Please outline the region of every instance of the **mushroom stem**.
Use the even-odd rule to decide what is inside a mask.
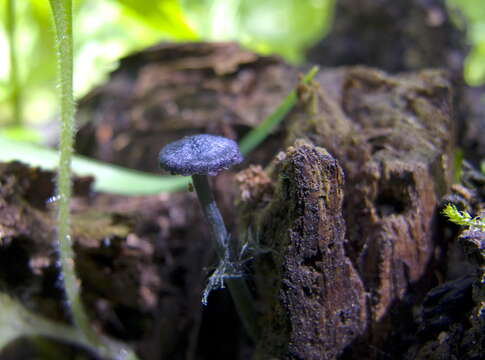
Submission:
[[[218,255],[221,259],[225,258],[228,254],[226,254],[228,247],[228,233],[223,219],[215,200],[209,184],[207,175],[200,175],[194,174],[192,177],[193,184],[204,214],[210,226],[212,237],[215,242],[215,248]]]
[[[193,174],[192,177],[193,184],[204,214],[210,226],[217,254],[221,260],[233,261],[233,252],[237,249],[231,242],[223,219],[215,200],[206,175]],[[227,277],[225,280],[234,302],[237,311],[245,329],[252,339],[256,341],[259,335],[259,330],[254,300],[245,281],[242,277]]]

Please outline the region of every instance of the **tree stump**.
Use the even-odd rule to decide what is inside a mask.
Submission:
[[[272,187],[265,189],[273,194],[263,209],[255,213],[247,200],[241,203],[244,220],[242,226],[254,230],[263,249],[268,249],[267,253],[256,258],[254,272],[257,291],[261,298],[263,333],[256,351],[255,359],[281,358],[304,359],[333,359],[358,336],[362,334],[366,325],[366,295],[361,279],[345,252],[345,222],[342,215],[342,206],[344,191],[344,175],[337,161],[323,149],[298,141],[281,155],[270,175]],[[243,177],[247,182],[251,182],[251,177]]]
[[[303,94],[300,109],[289,117],[285,143],[289,145],[300,137],[327,149],[342,166],[346,181],[338,186],[328,179],[325,165],[319,164],[320,172],[304,169],[290,171],[271,168],[271,177],[292,185],[273,187],[270,203],[249,203],[242,207],[240,218],[245,219],[241,227],[253,226],[263,245],[284,254],[284,261],[275,259],[261,275],[272,274],[272,301],[263,298],[264,303],[281,317],[278,322],[262,320],[269,336],[262,339],[263,354],[292,359],[317,358],[323,348],[334,350],[324,353],[333,358],[345,351],[353,356],[371,356],[370,346],[395,356],[400,351],[390,333],[400,321],[403,328],[409,320],[410,305],[419,300],[436,280],[428,270],[444,258],[435,239],[434,214],[439,198],[444,195],[450,184],[452,129],[450,84],[444,72],[431,71],[393,77],[369,68],[346,68],[324,71],[316,78],[317,84]],[[345,270],[332,268],[333,260],[345,263],[349,260],[359,276],[347,269],[346,279],[348,286],[353,288],[354,296],[343,291],[344,297],[355,307],[350,318],[352,336],[335,338],[327,334],[324,325],[308,342],[310,336],[296,319],[302,317],[287,299],[292,292],[304,294],[317,304],[320,296],[328,296],[324,280],[320,292],[313,293],[304,280],[307,262],[324,264],[328,261],[333,273],[323,266],[313,276],[333,279],[335,287],[341,290]],[[345,246],[345,252],[328,254],[321,251],[318,221],[313,219],[328,219],[325,212],[313,217],[309,214],[303,221],[310,221],[310,232],[304,225],[297,226],[293,209],[300,207],[310,213],[318,208],[309,189],[330,188],[343,187],[345,228],[339,228],[339,207],[319,206],[337,217],[328,226],[336,228],[333,236],[325,234],[326,241]],[[321,307],[313,305],[306,308],[317,318],[333,306],[319,303]],[[295,184],[310,182],[314,172],[323,185],[303,187],[306,193]],[[301,244],[305,244],[305,252],[311,260],[302,260]],[[286,346],[276,339],[287,338]],[[312,349],[299,352],[298,346]],[[300,304],[307,303],[302,294]],[[334,315],[345,311],[338,309]],[[334,331],[340,326],[336,321]],[[256,270],[257,280],[261,273]]]

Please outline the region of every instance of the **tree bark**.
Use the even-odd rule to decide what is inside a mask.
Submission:
[[[256,277],[273,273],[273,301],[285,310],[276,311],[278,315],[287,314],[286,320],[262,321],[268,328],[265,334],[279,334],[278,339],[287,338],[286,348],[269,336],[262,340],[263,353],[290,359],[317,358],[315,354],[327,354],[331,359],[345,351],[348,356],[372,357],[369,345],[396,356],[406,346],[388,335],[398,322],[405,328],[411,309],[409,305],[419,300],[436,280],[429,271],[435,262],[443,261],[443,254],[433,238],[436,229],[433,225],[435,209],[439,198],[445,194],[450,185],[452,130],[450,82],[444,73],[436,70],[394,77],[367,67],[324,71],[318,76],[316,84],[303,95],[299,111],[290,116],[285,144],[290,145],[295,139],[304,138],[318,146],[324,146],[342,166],[345,176],[343,215],[347,229],[339,229],[339,219],[326,221],[328,211],[338,217],[339,207],[324,206],[317,216],[301,216],[311,225],[298,225],[298,215],[292,215],[300,207],[310,214],[317,209],[311,189],[331,189],[337,185],[327,178],[325,165],[316,166],[322,172],[310,171],[301,165],[302,170],[271,170],[273,179],[282,179],[286,186],[274,185],[271,203],[244,206],[239,217],[245,219],[243,227],[253,226],[264,245],[284,254],[284,261],[274,259],[270,267],[256,273]],[[329,277],[357,312],[350,319],[353,336],[333,338],[326,333],[326,327],[319,324],[320,332],[309,332],[296,320],[305,317],[291,307],[290,294],[299,291],[318,304],[319,295],[312,294],[304,280],[306,268],[292,265],[305,263],[298,251],[301,246],[311,255],[311,263],[325,264],[328,260],[346,262],[348,257],[359,276],[349,271],[321,268],[313,276]],[[322,254],[318,219],[335,228],[321,237],[345,247],[345,253]],[[332,295],[325,292],[324,280],[321,291],[329,303],[307,306],[315,316],[332,308]],[[296,184],[314,181],[310,174],[316,174],[323,185],[313,186]],[[345,280],[356,293],[352,296],[341,289]],[[313,350],[298,352],[294,346],[307,346]],[[264,297],[263,301],[271,309],[279,308]],[[357,309],[366,309],[367,314],[361,315]],[[299,303],[307,304],[302,294]],[[347,240],[343,241],[343,232],[347,233]],[[334,352],[322,352],[323,347]],[[288,273],[295,279],[291,282]],[[364,287],[357,286],[360,280]]]

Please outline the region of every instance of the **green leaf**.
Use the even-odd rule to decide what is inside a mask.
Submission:
[[[72,166],[73,172],[79,175],[88,175],[95,176],[94,190],[104,192],[125,195],[146,195],[155,194],[163,192],[172,192],[179,191],[187,187],[189,181],[189,177],[167,176],[161,176],[149,174],[104,163],[81,156],[73,156]],[[0,161],[22,161],[32,166],[36,166],[46,169],[56,169],[58,161],[58,153],[54,150],[32,144],[25,142],[12,140],[0,135]]]
[[[9,58],[10,62],[9,75],[9,81],[11,89],[11,95],[10,93],[12,112],[13,124],[19,126],[23,123],[22,107],[23,89],[20,84],[19,77],[18,61],[19,55],[17,49],[18,43],[16,33],[17,29],[16,21],[15,0],[7,0],[7,7],[5,23],[9,46]]]
[[[13,126],[2,129],[3,134],[10,139],[15,140],[26,141],[34,143],[39,143],[43,140],[41,134],[37,131],[35,129],[23,126]]]
[[[253,50],[263,54],[276,53],[283,56],[289,62],[303,62],[307,48],[325,35],[330,26],[333,10],[334,0],[190,0],[180,0],[187,15],[196,28],[199,34],[205,39],[213,41],[236,41]]]
[[[181,8],[178,0],[154,0],[150,1],[130,0],[117,0],[126,10],[140,19],[144,23],[155,29],[157,29],[164,33],[172,36],[177,39],[194,40],[198,38],[197,35],[187,22]]]
[[[77,332],[75,328],[48,320],[31,312],[19,303],[4,293],[0,293],[0,350],[11,342],[20,337],[40,336],[83,347],[99,355],[100,357],[113,359],[133,360],[137,359],[136,355],[126,346],[111,339],[104,336],[99,336],[99,345],[95,346],[84,338],[80,332]]]
[[[65,325],[60,324],[56,324],[40,317],[30,312],[19,303],[15,301],[7,295],[0,293],[0,307],[3,311],[0,311],[0,349],[4,347],[9,343],[19,337],[24,336],[44,336],[59,339],[68,343],[77,343],[81,345],[86,346],[82,341],[74,329]]]

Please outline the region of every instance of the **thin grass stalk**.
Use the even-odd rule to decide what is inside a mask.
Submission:
[[[57,217],[57,231],[62,277],[67,301],[75,327],[79,329],[85,337],[94,342],[95,338],[92,331],[80,297],[80,282],[76,275],[72,240],[70,234],[70,202],[72,190],[71,175],[71,162],[73,151],[73,143],[75,127],[75,122],[74,118],[75,106],[73,94],[73,49],[72,26],[72,0],[50,0],[56,31],[57,52],[61,109],[60,154],[57,181],[58,200]]]
[[[256,127],[254,128],[241,139],[239,143],[241,153],[246,156],[255,148],[262,143],[286,116],[297,103],[297,93],[296,89],[291,91],[277,108]],[[318,71],[318,67],[314,66],[302,79],[299,83],[303,84],[307,84],[311,82]]]

